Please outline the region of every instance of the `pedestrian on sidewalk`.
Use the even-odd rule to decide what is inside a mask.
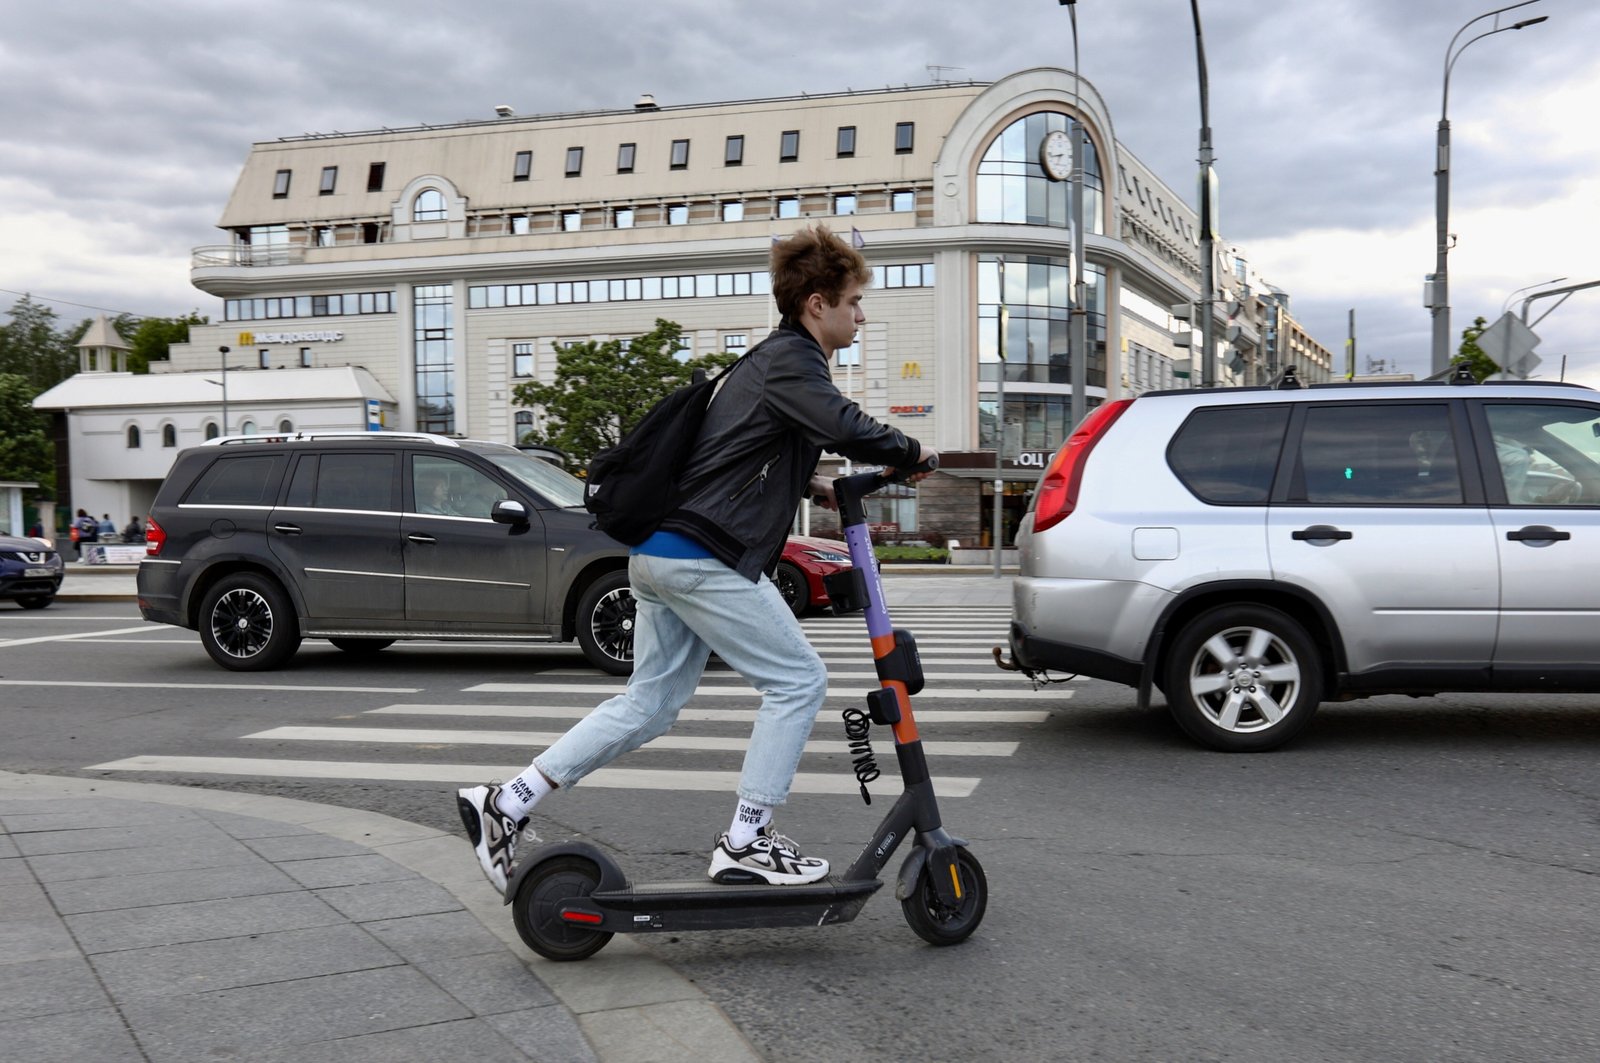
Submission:
[[[99,522],[97,530],[99,539],[106,542],[113,542],[118,538],[118,528],[107,512]]]
[[[772,827],[773,809],[784,803],[826,690],[827,671],[771,579],[798,504],[808,495],[836,509],[831,481],[814,473],[823,448],[858,461],[905,468],[936,456],[935,451],[870,417],[835,387],[829,366],[834,352],[850,346],[865,318],[860,302],[872,275],[860,252],[819,224],[773,244],[770,283],[782,322],[726,375],[709,407],[681,480],[685,502],[630,554],[629,577],[636,604],[634,669],[625,692],[597,706],[509,782],[459,789],[457,798],[483,872],[503,894],[518,837],[538,801],[669,730],[714,652],[762,693],[744,763],[731,824],[715,841],[708,876],[738,867],[777,885],[812,882],[828,874],[828,861],[807,855]]]

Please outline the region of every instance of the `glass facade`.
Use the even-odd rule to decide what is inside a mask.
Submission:
[[[1072,303],[1069,258],[1050,256],[1009,256],[1004,263],[1004,301],[1008,317],[1004,339],[1007,382],[1070,384],[1069,311]],[[1001,271],[998,256],[984,254],[978,260],[978,354],[980,382],[993,383],[997,377],[1000,338]],[[1096,387],[1105,387],[1105,276],[1102,268],[1091,264],[1084,271],[1088,317],[1089,360],[1087,366],[1087,384]]]
[[[413,297],[415,378],[417,397],[417,430],[443,434],[455,433],[453,322],[452,290],[449,285],[416,286]]]
[[[1007,126],[991,143],[979,164],[976,182],[976,221],[1070,227],[1069,194],[1071,182],[1050,180],[1040,162],[1040,146],[1045,136],[1052,131],[1064,131],[1077,144],[1077,124],[1060,112],[1040,112],[1023,117]],[[1086,232],[1103,233],[1103,183],[1098,158],[1092,140],[1087,139],[1083,180]]]

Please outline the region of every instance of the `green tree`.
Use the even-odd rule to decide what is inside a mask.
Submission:
[[[1476,379],[1480,383],[1492,374],[1500,371],[1500,366],[1485,353],[1477,341],[1488,325],[1484,316],[1477,316],[1472,325],[1463,330],[1459,352],[1451,361],[1451,365],[1467,364]]]
[[[76,353],[65,335],[58,331],[56,313],[47,306],[33,301],[29,295],[23,295],[11,308],[9,321],[0,327],[0,373],[23,376],[32,386],[34,395],[51,388],[76,370]]]
[[[138,318],[122,314],[113,323],[129,347],[128,367],[132,373],[147,373],[151,362],[168,360],[171,344],[188,343],[190,326],[210,323],[208,319],[196,310],[180,317],[150,317]]]
[[[54,493],[54,452],[49,438],[47,417],[31,407],[31,402],[37,393],[28,377],[12,373],[0,373],[0,424],[6,425],[6,431],[0,433],[0,480],[38,482],[47,492]]]
[[[688,382],[695,368],[718,369],[737,357],[729,351],[683,362],[674,357],[683,330],[676,323],[658,318],[653,329],[624,345],[622,340],[576,342],[559,351],[554,379],[551,384],[532,382],[518,385],[513,391],[514,403],[527,408],[543,407],[546,428],[527,433],[522,442],[543,443],[567,451],[577,467],[584,467],[597,452],[618,442],[657,401]]]

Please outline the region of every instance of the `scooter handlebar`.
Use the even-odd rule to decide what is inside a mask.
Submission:
[[[903,482],[913,476],[925,474],[936,470],[939,464],[938,457],[934,455],[922,462],[907,467],[858,473],[835,479],[833,484],[841,515],[841,521],[845,525],[864,522],[865,517],[860,504],[863,498],[891,484]]]

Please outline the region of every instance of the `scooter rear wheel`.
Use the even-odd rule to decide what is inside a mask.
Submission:
[[[558,912],[561,904],[575,897],[589,896],[600,882],[600,871],[593,862],[574,856],[554,857],[536,867],[522,880],[512,904],[514,924],[521,939],[536,953],[554,961],[572,961],[584,959],[599,951],[612,937],[613,933],[590,930],[560,919]]]
[[[905,917],[912,930],[925,941],[937,946],[953,945],[965,940],[977,929],[985,914],[987,899],[987,882],[980,863],[967,849],[959,849],[957,855],[957,871],[961,887],[961,898],[952,906],[941,901],[934,886],[931,865],[925,864],[918,878],[916,888],[912,895],[901,902]]]

